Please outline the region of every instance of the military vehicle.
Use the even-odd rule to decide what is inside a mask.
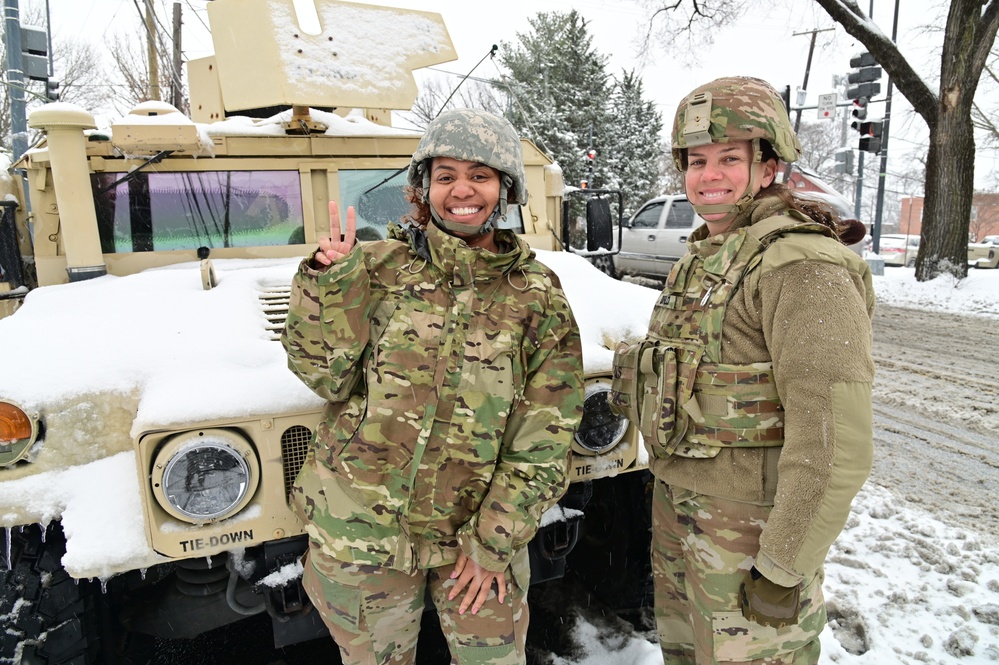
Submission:
[[[328,229],[327,201],[357,209],[359,240],[384,238],[386,223],[408,211],[401,188],[420,134],[392,126],[392,109],[410,109],[417,93],[412,69],[456,58],[440,15],[322,0],[310,18],[291,0],[216,0],[207,5],[216,55],[189,63],[190,117],[164,102],[148,101],[101,129],[90,112],[68,103],[47,104],[30,113],[28,123],[44,137],[13,165],[0,206],[0,313],[0,528],[0,618],[0,663],[134,663],[157,638],[188,638],[265,612],[271,616],[276,647],[328,635],[299,585],[306,537],[286,498],[320,419],[321,401],[290,374],[279,342],[295,265]],[[570,490],[531,545],[533,579],[540,581],[565,574],[567,556],[580,556],[578,571],[597,571],[596,583],[613,582],[647,553],[646,460],[634,429],[606,408],[612,338],[587,357],[587,411],[573,448]],[[579,262],[595,282],[569,285],[578,293],[620,285],[565,250],[562,171],[532,143],[523,141],[530,202],[511,211],[506,220],[552,263]],[[604,214],[585,236],[590,247],[610,247],[607,206],[592,205]]]

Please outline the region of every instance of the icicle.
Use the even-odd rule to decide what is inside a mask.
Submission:
[[[141,580],[144,581],[146,580],[146,576],[147,574],[148,568],[140,568],[140,572]]]
[[[11,543],[12,533],[12,529],[9,525],[6,529],[6,554],[7,568],[9,571],[13,569],[12,562],[12,556],[11,552],[12,548]]]
[[[102,594],[106,595],[107,593],[107,580],[104,578],[100,578],[100,581]]]
[[[46,541],[47,531],[47,525],[40,525],[41,529],[41,542],[43,545]]]

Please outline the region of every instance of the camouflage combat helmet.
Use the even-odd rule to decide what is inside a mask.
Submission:
[[[792,128],[785,105],[779,93],[765,81],[749,77],[723,77],[696,88],[680,104],[675,115],[672,136],[672,156],[678,171],[687,171],[685,149],[713,143],[726,143],[736,141],[751,141],[754,165],[762,161],[761,141],[766,139],[780,159],[788,163],[796,161],[801,153],[800,143]],[[700,215],[725,213],[725,217],[715,221],[719,223],[730,221],[747,208],[754,198],[755,169],[751,169],[748,188],[735,204],[695,205],[695,211]]]
[[[443,112],[430,123],[412,158],[408,173],[408,182],[411,186],[422,189],[424,202],[429,202],[430,177],[429,162],[433,157],[448,157],[459,160],[481,163],[500,171],[501,183],[498,208],[482,227],[443,221],[431,205],[431,214],[436,224],[446,230],[464,233],[486,233],[494,227],[495,219],[506,213],[508,195],[512,190],[516,204],[526,204],[528,199],[522,149],[520,139],[514,127],[504,118],[482,110],[462,108]]]
[[[723,143],[741,140],[767,140],[782,160],[790,164],[799,158],[801,150],[800,144],[790,123],[787,110],[779,93],[765,81],[749,77],[723,77],[696,88],[680,103],[675,116],[672,134],[672,154],[677,170],[685,171],[682,149],[712,143]]]

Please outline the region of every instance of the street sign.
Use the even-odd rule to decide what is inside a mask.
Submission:
[[[837,93],[830,93],[828,94],[822,94],[818,96],[818,102],[817,106],[819,119],[826,119],[835,117],[835,112],[837,100]]]

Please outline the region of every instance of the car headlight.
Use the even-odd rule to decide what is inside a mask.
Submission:
[[[615,414],[611,411],[607,398],[610,391],[610,384],[603,382],[595,382],[586,386],[584,398],[584,410],[581,424],[575,435],[576,448],[581,454],[600,455],[612,449],[624,438],[630,424],[627,418]]]
[[[16,405],[8,402],[0,402],[0,467],[11,465],[23,459],[27,452],[38,436],[39,422],[37,415],[30,415]]]
[[[187,432],[170,439],[155,455],[151,476],[152,487],[158,502],[165,511],[177,518],[191,523],[204,523],[226,518],[241,510],[251,499],[259,481],[259,465],[253,448],[247,440],[234,430],[206,429]]]

